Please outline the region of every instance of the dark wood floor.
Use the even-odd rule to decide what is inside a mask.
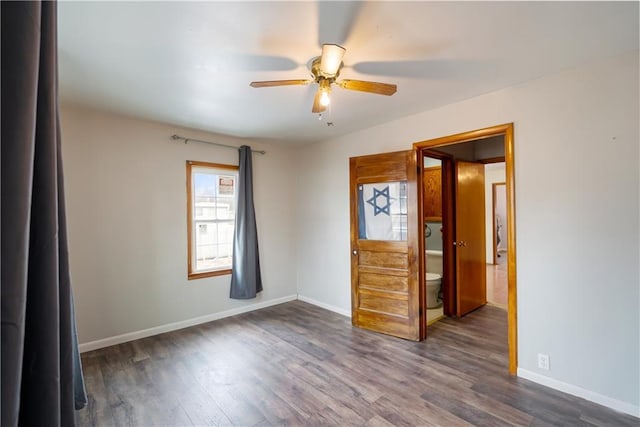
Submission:
[[[299,301],[289,303],[173,332],[82,354],[89,401],[87,408],[77,412],[77,424],[86,426],[213,425],[265,426],[270,425],[379,425],[446,426],[561,425],[638,426],[640,420],[507,374],[506,311],[493,307],[484,307],[460,320],[446,319],[430,327],[426,342],[414,343],[354,328],[347,318]]]

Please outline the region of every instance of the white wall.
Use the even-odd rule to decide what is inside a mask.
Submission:
[[[485,209],[486,229],[485,233],[486,241],[486,261],[489,265],[493,263],[493,193],[492,185],[493,183],[506,182],[505,163],[493,163],[485,165]],[[506,239],[506,222],[502,231],[503,238]]]
[[[76,304],[79,341],[85,343],[235,309],[258,303],[263,304],[296,294],[295,276],[291,261],[294,257],[291,196],[291,151],[262,143],[230,138],[92,111],[69,108],[62,108],[62,130],[72,278]],[[230,275],[187,281],[186,159],[231,164],[238,164],[238,151],[202,144],[171,141],[169,136],[175,134],[238,146],[244,143],[267,151],[266,156],[254,155],[254,189],[264,291],[254,300],[240,301],[228,299]]]
[[[306,147],[298,151],[298,214],[300,222],[298,233],[298,290],[300,295],[343,311],[350,310],[348,157],[407,149],[414,142],[509,122],[515,123],[515,145],[518,306],[518,350],[520,373],[540,374],[558,387],[567,386],[627,411],[639,411],[639,313],[638,140],[638,55],[636,51],[492,93]],[[550,355],[551,371],[538,371],[536,357],[538,352]]]

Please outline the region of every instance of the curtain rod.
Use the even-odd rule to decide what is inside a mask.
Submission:
[[[217,146],[227,148],[235,149],[239,149],[239,147],[230,145],[213,142],[201,140],[190,138],[188,138],[175,134],[171,136],[171,140],[184,140],[185,144],[190,141],[195,142],[203,143]],[[250,150],[255,153],[262,154],[263,156],[267,152],[263,150],[254,150]]]

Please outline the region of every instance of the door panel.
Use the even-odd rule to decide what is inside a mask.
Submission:
[[[418,274],[417,181],[416,156],[414,150],[350,158],[351,245],[352,323],[359,327],[412,340],[422,339],[426,330],[420,309],[425,294],[419,288]]]
[[[398,315],[405,315],[408,311],[408,302],[406,293],[398,293],[394,294],[389,292],[361,289],[360,292],[360,308],[370,311],[381,312]]]
[[[360,288],[366,288],[374,290],[377,289],[389,291],[403,292],[408,293],[408,280],[406,276],[383,275],[374,273],[367,273],[360,270],[359,278]]]
[[[456,161],[456,261],[457,315],[462,316],[486,304],[486,264],[485,221],[485,199],[484,164]]]
[[[423,169],[423,215],[426,221],[442,221],[443,210],[442,205],[442,170],[441,166],[436,166]]]
[[[376,268],[392,268],[406,270],[408,267],[408,259],[405,253],[379,252],[360,250],[360,266],[372,266]]]

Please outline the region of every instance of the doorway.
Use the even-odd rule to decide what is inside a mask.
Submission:
[[[419,217],[424,225],[418,229],[422,234],[420,240],[420,268],[419,279],[426,290],[427,257],[424,251],[429,250],[427,236],[429,229],[433,230],[425,215],[428,211],[424,206],[429,194],[425,179],[430,171],[424,159],[440,158],[441,162],[442,192],[442,219],[441,226],[443,251],[442,300],[444,315],[460,316],[486,303],[486,283],[487,259],[493,258],[493,250],[486,251],[489,242],[493,243],[493,227],[486,233],[484,203],[486,198],[483,190],[481,214],[476,201],[473,208],[458,206],[469,201],[455,199],[465,190],[455,187],[469,179],[460,177],[462,166],[472,168],[475,179],[481,174],[484,183],[484,166],[476,165],[504,162],[504,185],[506,196],[506,213],[502,233],[509,249],[506,253],[507,304],[509,361],[509,372],[515,375],[517,367],[516,286],[515,216],[514,162],[513,151],[513,124],[506,124],[455,135],[415,143],[420,174],[419,185]],[[472,216],[471,211],[482,217],[482,232],[478,234],[478,225],[466,229],[460,225]],[[476,275],[482,263],[483,278]],[[470,266],[474,266],[476,273],[471,272]],[[477,186],[473,193],[478,194]],[[472,280],[464,279],[465,275]]]
[[[487,262],[487,303],[507,310],[508,303],[507,280],[507,265],[508,249],[505,231],[507,227],[506,204],[506,182],[500,182],[504,177],[504,163],[486,164],[488,206],[487,229],[491,236],[487,242],[488,253]]]
[[[493,221],[492,234],[493,264],[496,265],[506,262],[507,244],[505,234],[507,220],[506,215],[506,182],[496,182],[492,184],[491,198],[492,200],[492,215]]]

